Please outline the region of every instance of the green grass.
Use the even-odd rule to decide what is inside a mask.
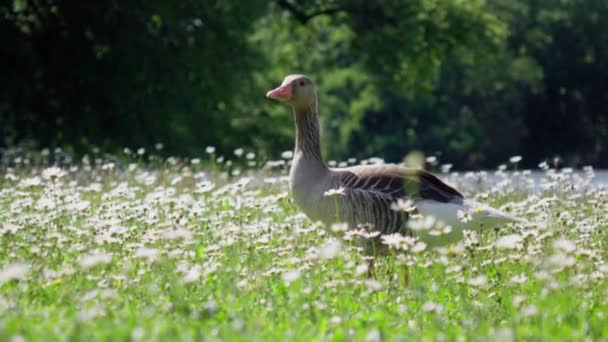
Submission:
[[[375,279],[367,279],[364,258],[356,241],[330,242],[337,238],[299,214],[286,192],[285,171],[254,167],[235,178],[227,177],[216,164],[212,169],[180,160],[155,167],[139,163],[123,169],[83,164],[63,166],[58,179],[44,172],[45,166],[2,166],[0,199],[0,340],[22,337],[29,340],[243,340],[337,341],[346,340],[544,340],[602,340],[608,336],[607,229],[608,196],[606,190],[577,186],[585,182],[568,175],[556,180],[549,172],[547,180],[555,182],[554,190],[531,194],[509,186],[499,189],[485,189],[486,202],[497,206],[508,203],[511,211],[543,225],[515,225],[474,233],[457,246],[406,253],[394,250],[376,259]],[[520,243],[502,245],[494,243],[515,233]],[[410,284],[403,284],[404,263],[408,265]],[[462,175],[450,178],[457,183]]]

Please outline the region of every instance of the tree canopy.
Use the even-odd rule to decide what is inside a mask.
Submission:
[[[413,148],[439,156],[441,161],[461,167],[493,167],[514,155],[523,155],[525,164],[531,167],[544,159],[558,156],[571,164],[608,165],[608,22],[608,3],[594,0],[496,0],[492,1],[392,0],[377,2],[359,0],[309,1],[279,0],[272,1],[194,0],[173,3],[165,1],[61,0],[15,0],[0,5],[0,71],[3,76],[0,96],[1,144],[31,143],[43,146],[69,146],[78,152],[93,145],[108,149],[149,146],[162,141],[168,153],[198,154],[209,144],[224,152],[243,146],[272,156],[291,147],[293,124],[287,109],[264,99],[265,91],[279,83],[285,75],[298,72],[310,75],[317,84],[320,100],[325,152],[332,158],[381,156],[395,162]]]

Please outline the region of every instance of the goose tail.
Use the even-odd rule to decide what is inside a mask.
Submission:
[[[427,200],[420,201],[416,205],[420,213],[424,215],[432,216],[446,224],[456,228],[467,229],[478,229],[485,228],[489,226],[497,226],[509,223],[519,223],[526,224],[528,221],[472,200],[465,200],[460,203],[444,203]]]
[[[470,213],[471,217],[471,222],[475,224],[476,223],[483,225],[494,225],[510,223],[518,223],[525,224],[530,223],[526,220],[515,216],[495,208],[493,208],[472,200],[465,200],[463,204],[463,209]]]

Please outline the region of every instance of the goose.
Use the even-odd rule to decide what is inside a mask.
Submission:
[[[348,229],[364,226],[383,235],[398,233],[405,235],[415,235],[430,246],[444,245],[456,241],[461,238],[465,229],[478,230],[486,227],[524,221],[506,213],[466,198],[458,191],[432,174],[420,168],[409,168],[393,164],[362,165],[340,168],[330,168],[324,161],[321,153],[317,95],[311,78],[304,75],[295,74],[286,76],[280,86],[267,92],[266,97],[286,103],[292,108],[295,122],[295,147],[289,177],[289,185],[294,201],[305,214],[313,221],[320,221],[329,226],[335,223],[346,223]],[[446,234],[429,234],[428,230],[415,230],[407,223],[413,214],[431,217],[451,228]],[[411,203],[415,212],[407,208],[399,210],[406,203]],[[463,220],[463,213],[469,216]]]

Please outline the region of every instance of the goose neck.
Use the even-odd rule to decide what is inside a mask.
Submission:
[[[304,156],[315,160],[324,164],[323,161],[320,146],[320,133],[316,102],[314,105],[304,108],[294,108],[295,125],[296,130],[295,153],[300,153]]]

